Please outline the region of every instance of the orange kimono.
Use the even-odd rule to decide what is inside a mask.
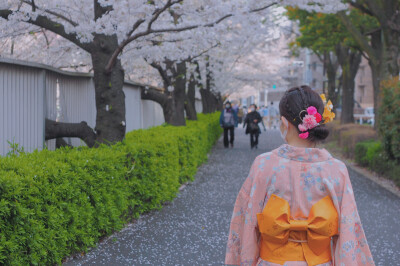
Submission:
[[[242,265],[268,265],[272,266],[281,265],[290,266],[321,265],[374,265],[373,259],[369,249],[359,217],[348,173],[345,164],[334,158],[325,149],[299,148],[285,144],[271,152],[260,155],[255,159],[248,176],[239,192],[234,208],[230,228],[225,260],[225,264]]]

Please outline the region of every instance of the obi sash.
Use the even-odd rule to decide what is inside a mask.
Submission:
[[[260,258],[266,261],[283,265],[287,261],[306,261],[308,265],[317,265],[331,261],[331,237],[338,234],[338,214],[330,197],[326,196],[313,205],[311,209],[307,220],[291,220],[289,203],[284,199],[272,194],[265,207],[262,213],[257,213],[258,226],[261,234],[260,249]]]

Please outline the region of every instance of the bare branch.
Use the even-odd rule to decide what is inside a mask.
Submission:
[[[46,45],[48,49],[50,44],[50,43],[46,33],[44,29],[42,28],[41,27],[41,31],[45,38],[46,42]]]
[[[135,24],[133,26],[131,31],[129,33],[128,31],[127,37],[131,36],[136,29],[144,22],[146,21],[144,19],[140,19],[138,20],[137,20]]]

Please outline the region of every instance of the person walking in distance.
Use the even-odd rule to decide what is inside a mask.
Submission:
[[[261,114],[264,126],[267,125],[268,127],[268,108],[267,106],[263,106],[263,108],[261,110]]]
[[[263,121],[262,120],[261,115],[256,111],[256,107],[257,108],[255,104],[253,104],[249,106],[249,111],[244,121],[243,128],[246,127],[246,131],[245,132],[246,134],[250,134],[250,139],[251,149],[256,148],[257,150],[258,146],[258,139],[259,135],[261,132],[260,128],[258,124]]]
[[[236,113],[232,107],[230,102],[229,101],[225,103],[225,107],[223,111],[221,112],[220,121],[220,125],[224,130],[224,147],[227,148],[229,147],[229,142],[232,148],[234,145],[234,128],[238,126],[238,118]],[[228,132],[230,137],[230,139],[229,140],[228,136]]]
[[[268,115],[269,119],[268,124],[269,129],[275,128],[276,130],[276,123],[278,112],[276,108],[274,107],[273,102],[271,102],[268,108]]]

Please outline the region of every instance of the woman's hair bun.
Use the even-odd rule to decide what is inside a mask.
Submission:
[[[312,141],[321,141],[326,139],[329,135],[329,130],[324,126],[326,125],[321,125],[309,130],[309,135],[308,139]]]
[[[306,111],[308,107],[312,106],[316,108],[318,113],[322,115],[324,111],[324,104],[319,94],[310,88],[309,86],[303,85],[304,86],[296,87],[292,88],[286,91],[280,102],[279,107],[280,115],[285,117],[291,124],[293,124],[300,134],[300,131],[298,127],[303,121],[302,121],[307,112]],[[327,138],[329,134],[329,130],[323,124],[307,131],[309,134],[306,140],[315,141],[321,141]]]

